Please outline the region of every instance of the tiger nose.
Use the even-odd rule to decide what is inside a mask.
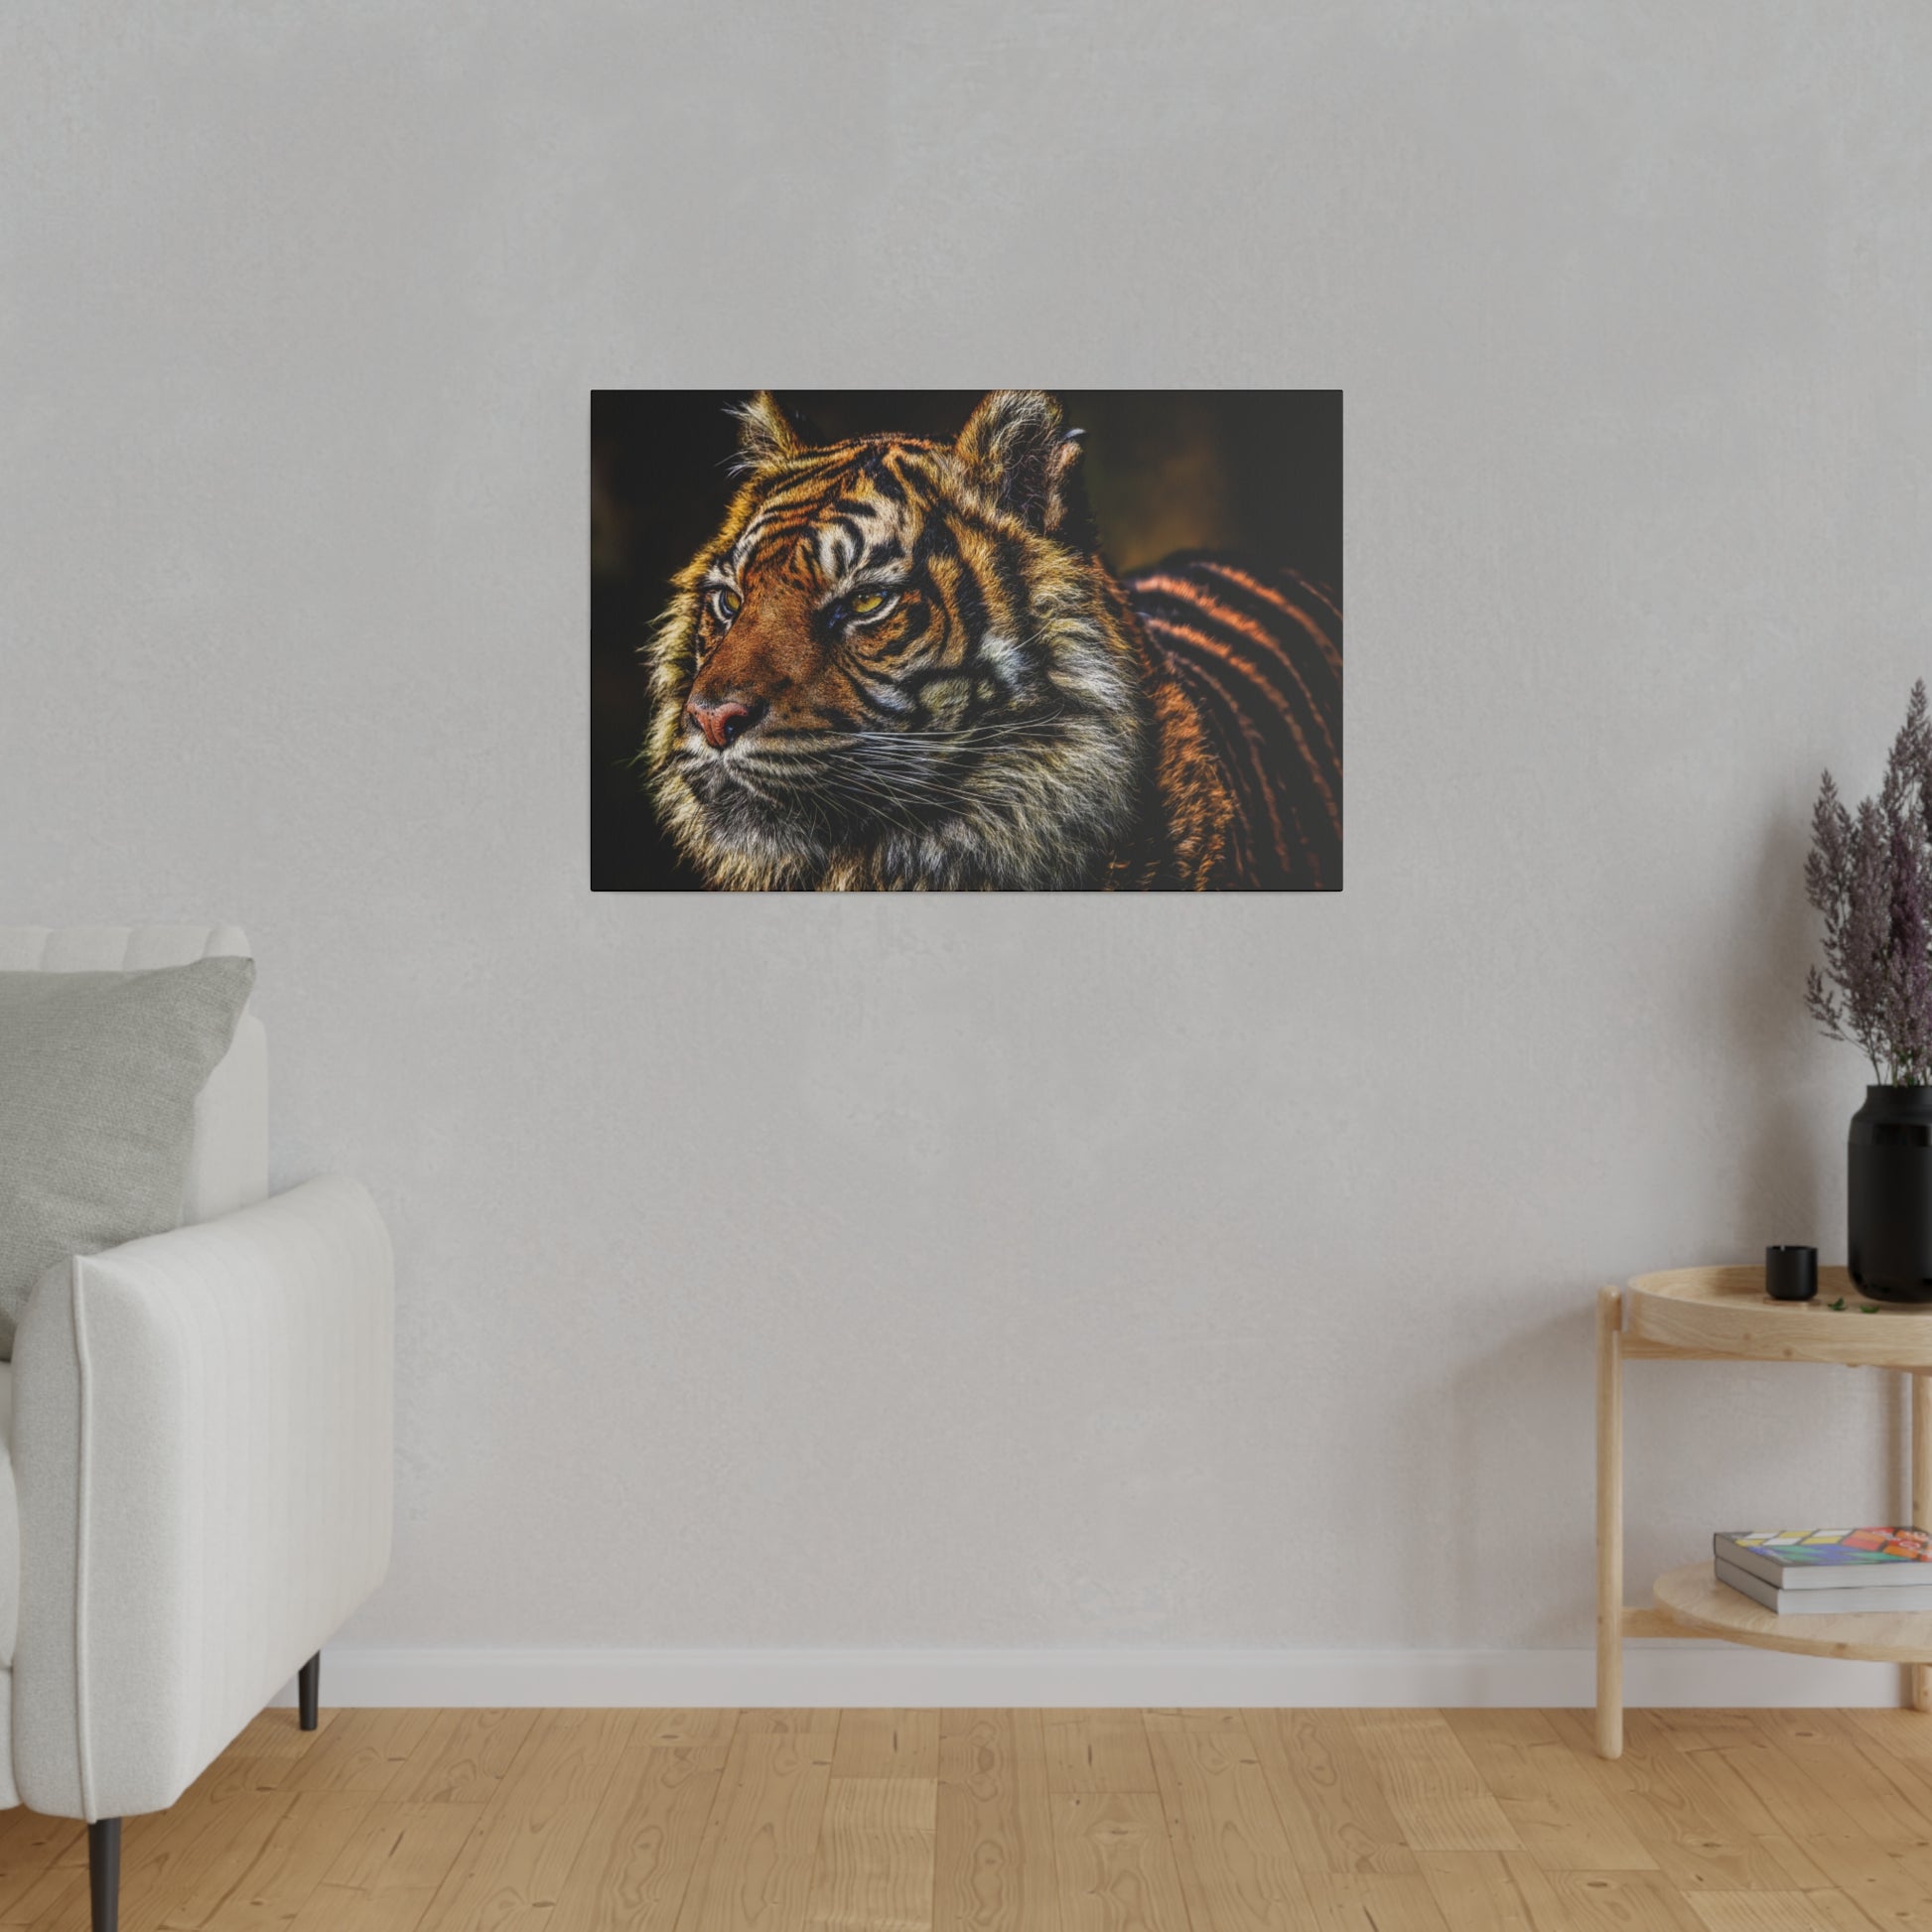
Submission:
[[[687,704],[687,716],[698,726],[706,741],[714,750],[722,752],[759,721],[766,707],[761,703],[753,705],[737,700],[728,700],[713,704],[693,699]]]

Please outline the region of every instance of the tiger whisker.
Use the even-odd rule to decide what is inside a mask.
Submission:
[[[910,836],[917,836],[918,826],[904,810],[904,801],[889,789],[871,785],[840,785],[815,782],[811,774],[806,774],[800,781],[809,794],[818,798],[826,798],[836,802],[852,802],[847,794],[858,792],[860,802],[876,810]]]
[[[1074,714],[1062,714],[981,722],[963,727],[902,730],[889,727],[851,731],[800,729],[783,735],[816,742],[867,742],[885,744],[949,744],[970,742],[976,738],[1038,734],[1056,730],[1072,722]]]

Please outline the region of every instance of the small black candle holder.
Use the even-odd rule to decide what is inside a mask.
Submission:
[[[1765,1288],[1769,1298],[1783,1302],[1805,1302],[1815,1299],[1818,1291],[1817,1272],[1817,1251],[1814,1246],[1774,1245],[1765,1249]]]

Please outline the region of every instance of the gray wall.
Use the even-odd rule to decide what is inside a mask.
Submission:
[[[1912,678],[1927,668],[1932,18],[1917,6],[1082,6],[717,8],[18,4],[1,20],[0,917],[36,922],[220,916],[253,934],[274,1057],[277,1177],[354,1170],[392,1216],[401,1260],[401,1500],[396,1570],[354,1635],[387,1644],[1552,1645],[1587,1637],[1591,1288],[1649,1266],[1743,1256],[1771,1237],[1842,1246],[1842,1139],[1862,1064],[1808,1036],[1798,991],[1812,939],[1798,870],[1819,766],[1868,789]],[[1341,897],[810,902],[589,895],[585,811],[587,392],[595,385],[974,382],[1343,386],[1348,404],[1348,887]],[[1690,1557],[1715,1525],[1881,1512],[1896,1501],[1896,1399],[1844,1372],[1653,1369],[1634,1392],[1633,1568]]]

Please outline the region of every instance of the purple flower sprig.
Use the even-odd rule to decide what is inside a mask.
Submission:
[[[1850,811],[1827,770],[1813,814],[1813,845],[1805,867],[1806,897],[1824,918],[1824,972],[1813,966],[1807,974],[1806,1006],[1827,1036],[1858,1044],[1865,1053],[1880,1084],[1932,1085],[1932,722],[1924,680],[1914,685],[1904,724],[1893,743],[1879,793]]]

